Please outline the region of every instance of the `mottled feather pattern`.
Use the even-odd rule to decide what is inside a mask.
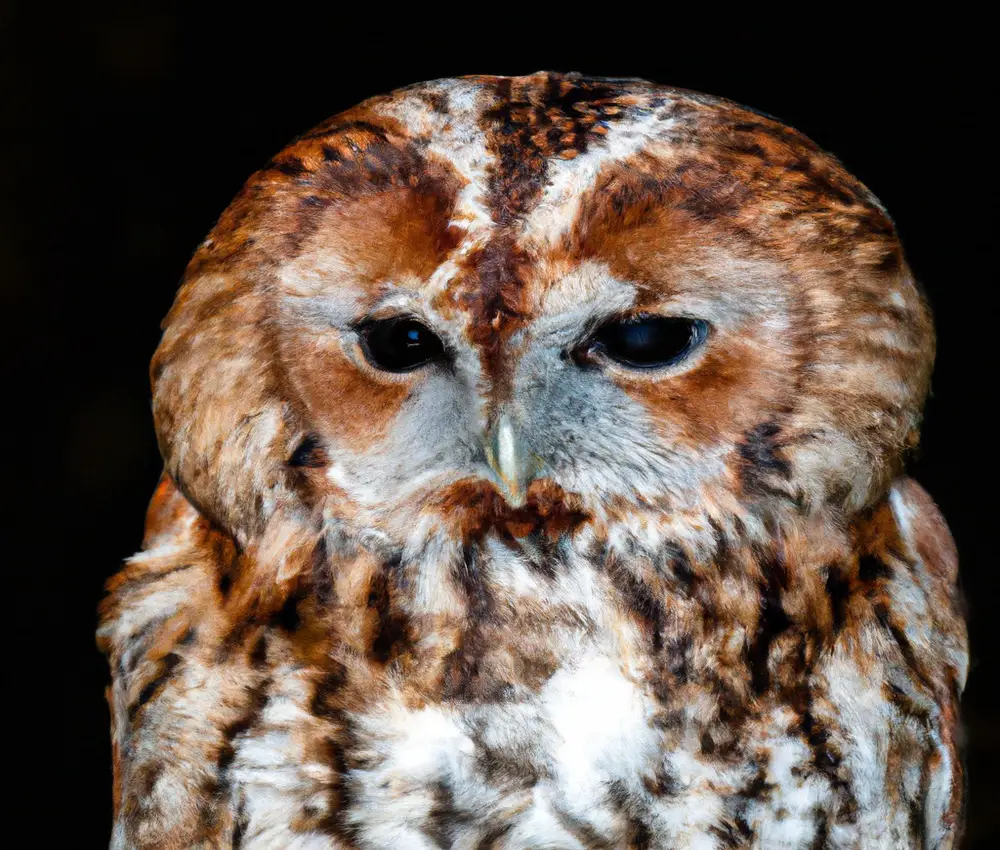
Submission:
[[[525,77],[470,77],[419,84],[365,102],[300,137],[251,178],[192,259],[152,363],[154,419],[166,469],[150,505],[143,547],[109,583],[98,638],[110,661],[116,803],[112,848],[672,848],[956,848],[961,834],[963,787],[957,707],[969,664],[954,545],[934,502],[903,470],[916,441],[934,356],[932,319],[882,205],[828,153],[776,120],[717,98],[639,81],[543,73]],[[599,323],[624,315],[684,316],[705,322],[707,337],[682,363],[634,370],[581,346]],[[414,315],[443,341],[446,359],[399,375],[374,367],[358,335],[364,320]]]

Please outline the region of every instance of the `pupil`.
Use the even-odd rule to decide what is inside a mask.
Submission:
[[[359,327],[363,351],[371,364],[385,371],[402,372],[414,369],[444,355],[444,346],[440,339],[418,321],[408,318],[394,318],[383,320],[375,320],[364,323]]]
[[[610,322],[600,329],[594,338],[594,346],[603,351],[611,358],[624,365],[641,368],[650,368],[670,365],[681,360],[702,341],[708,327],[703,321],[674,317],[640,317]]]

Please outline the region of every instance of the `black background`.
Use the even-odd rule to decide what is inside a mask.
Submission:
[[[1000,674],[994,607],[998,598],[997,563],[986,553],[997,501],[989,483],[997,439],[987,414],[995,395],[994,268],[987,260],[997,187],[986,130],[996,97],[974,23],[950,30],[944,17],[917,34],[897,26],[875,33],[867,19],[796,23],[781,33],[767,20],[755,35],[717,9],[698,22],[646,17],[633,8],[585,14],[565,9],[558,27],[534,20],[537,10],[490,7],[399,11],[374,4],[355,13],[283,4],[253,13],[194,5],[138,3],[117,8],[87,4],[75,9],[23,4],[2,26],[4,154],[2,227],[4,351],[10,481],[5,490],[14,503],[5,539],[26,546],[5,568],[15,581],[14,620],[6,643],[7,675],[23,755],[9,771],[32,808],[38,846],[106,847],[110,825],[110,755],[103,689],[109,677],[93,637],[102,583],[139,544],[145,507],[161,468],[151,422],[147,366],[186,260],[245,179],[294,136],[367,96],[424,79],[467,73],[523,74],[542,69],[641,77],[728,97],[777,116],[832,151],[882,199],[898,224],[911,264],[933,300],[939,335],[938,363],[915,475],[939,503],[957,540],[971,619],[973,662],[965,704],[971,798],[966,847],[1000,847],[1000,719],[992,701],[991,680]]]

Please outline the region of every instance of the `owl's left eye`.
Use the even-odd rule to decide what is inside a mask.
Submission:
[[[683,360],[704,341],[708,331],[708,324],[701,320],[681,317],[638,315],[610,321],[601,326],[589,340],[588,351],[600,353],[622,365],[635,369],[648,369],[673,365]]]
[[[422,323],[410,317],[397,317],[383,320],[372,320],[362,323],[358,328],[365,356],[372,365],[382,370],[392,372],[405,372],[413,370],[445,355],[445,348],[441,339]]]

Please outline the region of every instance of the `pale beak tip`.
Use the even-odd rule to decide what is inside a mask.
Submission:
[[[527,486],[532,479],[525,454],[525,447],[507,416],[501,416],[493,425],[487,444],[487,460],[502,486],[506,501],[515,509],[525,505]]]

